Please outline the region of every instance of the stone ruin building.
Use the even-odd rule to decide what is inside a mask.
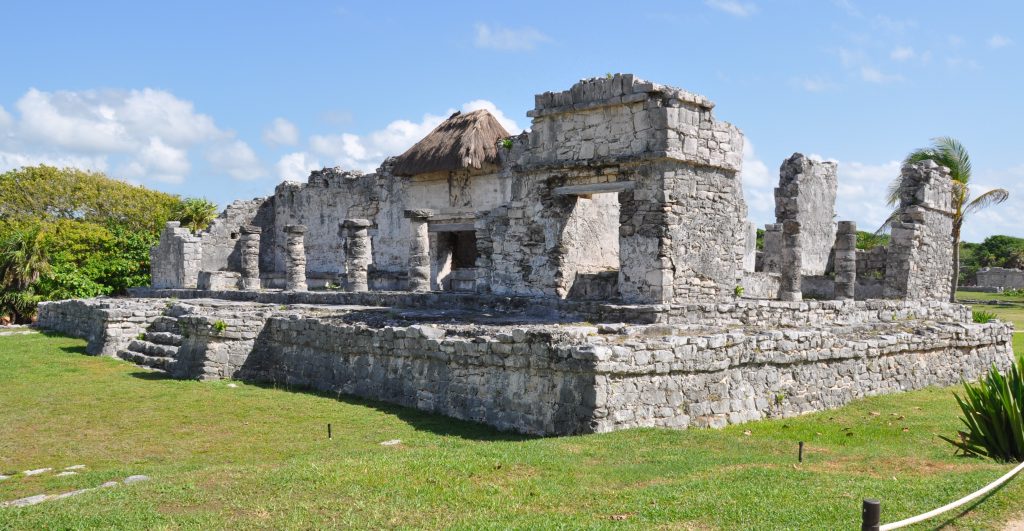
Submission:
[[[740,179],[743,136],[737,127],[713,117],[713,103],[703,96],[625,75],[584,80],[563,91],[536,95],[531,131],[511,136],[486,110],[454,114],[405,153],[387,160],[372,174],[330,168],[312,172],[306,183],[282,183],[270,197],[232,203],[209,228],[198,235],[169,222],[152,254],[152,286],[132,290],[130,297],[42,303],[39,325],[88,339],[88,352],[119,357],[187,379],[237,378],[366,397],[531,434],[571,434],[643,426],[716,426],[835,407],[862,396],[958,382],[1010,361],[1011,326],[998,322],[973,324],[968,308],[946,302],[951,276],[951,184],[946,170],[929,162],[906,166],[891,244],[868,251],[856,250],[856,223],[835,219],[836,165],[795,154],[782,164],[776,196],[776,223],[766,226],[763,251],[757,251]]]

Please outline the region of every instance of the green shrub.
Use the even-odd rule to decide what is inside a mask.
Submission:
[[[997,315],[994,313],[982,310],[973,310],[972,312],[973,322],[982,324],[987,323],[997,318]]]
[[[1004,375],[993,366],[985,378],[975,384],[964,382],[964,396],[955,396],[964,416],[962,420],[968,431],[958,431],[958,441],[940,435],[943,440],[951,443],[966,455],[986,457],[999,461],[1024,461],[1024,365],[1024,358],[1018,357]]]
[[[213,330],[216,335],[222,334],[227,329],[228,325],[222,320],[216,320],[212,326]]]

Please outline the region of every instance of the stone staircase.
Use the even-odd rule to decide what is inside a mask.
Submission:
[[[173,373],[175,367],[178,362],[177,355],[182,342],[177,318],[187,312],[182,311],[175,305],[170,308],[154,320],[140,337],[131,341],[126,349],[117,351],[117,357],[139,365],[164,372]]]

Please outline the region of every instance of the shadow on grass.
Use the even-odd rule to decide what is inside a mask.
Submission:
[[[268,389],[311,395],[344,403],[350,405],[369,408],[384,414],[394,416],[419,431],[426,431],[435,435],[456,437],[474,441],[524,441],[539,438],[534,436],[502,431],[482,423],[451,418],[438,413],[431,413],[400,405],[338,393],[333,393],[307,388],[264,382],[245,381],[247,385]]]
[[[143,380],[151,381],[168,380],[174,379],[166,373],[158,371],[136,371],[129,374],[131,377]]]

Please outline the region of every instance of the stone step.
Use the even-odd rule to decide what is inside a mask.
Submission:
[[[128,346],[128,350],[147,355],[148,356],[175,358],[178,352],[178,347],[169,345],[159,344],[148,341],[135,339],[131,341]]]
[[[151,356],[138,352],[130,350],[121,350],[117,352],[117,356],[122,359],[139,365],[167,372],[171,371],[170,370],[177,361],[173,358],[160,356]]]
[[[153,333],[164,332],[174,334],[180,333],[180,329],[176,318],[164,315],[156,318],[147,329],[148,332],[155,332]]]
[[[145,334],[145,340],[155,344],[178,347],[182,342],[182,336],[176,333],[169,332],[153,331],[147,331]]]

